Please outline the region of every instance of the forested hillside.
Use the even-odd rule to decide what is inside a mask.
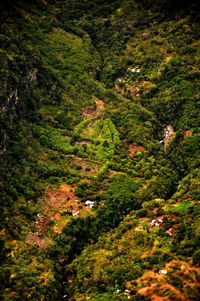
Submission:
[[[0,5],[0,198],[1,205],[0,220],[0,300],[80,300],[148,300],[152,301],[181,300],[199,300],[200,290],[200,84],[200,6],[198,1],[136,0],[67,0],[2,1]]]

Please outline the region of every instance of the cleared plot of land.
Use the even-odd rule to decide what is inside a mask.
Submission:
[[[51,242],[51,240],[57,232],[60,233],[65,225],[71,220],[73,213],[74,212],[78,213],[74,217],[87,215],[91,209],[89,206],[85,206],[85,204],[82,204],[79,198],[75,196],[76,185],[72,186],[64,184],[57,189],[54,189],[50,187],[47,188],[42,201],[41,202],[42,212],[37,215],[37,219],[32,226],[35,228],[35,232],[30,232],[26,238],[26,241],[34,245],[37,245],[44,248],[47,248]],[[47,232],[51,231],[51,238],[47,237]],[[68,212],[71,213],[72,215],[69,215]]]

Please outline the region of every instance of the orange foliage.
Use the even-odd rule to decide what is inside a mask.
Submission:
[[[183,301],[199,300],[200,290],[200,269],[192,266],[191,263],[185,262],[178,260],[174,260],[165,265],[164,269],[168,271],[167,275],[157,273],[153,272],[145,273],[142,277],[137,280],[138,286],[143,288],[137,288],[138,293],[144,296],[146,300],[153,301],[168,301],[173,300],[178,301],[185,300]],[[174,283],[177,283],[176,287],[175,288]]]
[[[134,144],[130,144],[129,146],[129,150],[131,154],[132,155],[133,155],[138,151],[146,151],[146,149],[143,145],[139,145],[135,143]]]

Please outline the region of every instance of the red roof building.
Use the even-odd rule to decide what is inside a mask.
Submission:
[[[175,229],[174,228],[171,228],[165,232],[170,234],[170,237],[175,231]]]
[[[126,295],[130,295],[130,290],[126,289],[125,288],[124,294]]]

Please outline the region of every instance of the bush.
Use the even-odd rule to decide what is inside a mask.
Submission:
[[[58,183],[59,182],[59,178],[54,176],[52,176],[48,178],[49,183],[54,184]]]
[[[136,217],[138,218],[142,217],[146,217],[148,212],[148,210],[146,209],[141,209],[136,212]]]
[[[200,249],[197,250],[193,253],[192,257],[194,264],[200,265]]]

